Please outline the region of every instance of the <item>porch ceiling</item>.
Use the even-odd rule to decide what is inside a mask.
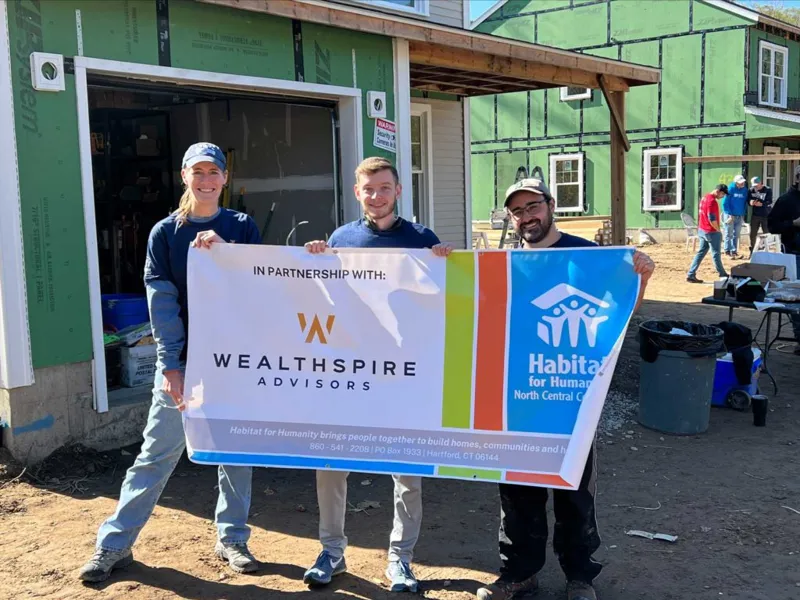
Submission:
[[[436,24],[425,21],[316,0],[197,0],[204,3],[221,5],[367,33],[409,40],[411,88],[421,90],[442,92],[465,96],[470,96],[570,86],[600,89],[600,75],[608,91],[627,91],[630,87],[654,84],[660,82],[660,70],[654,68],[597,57]]]

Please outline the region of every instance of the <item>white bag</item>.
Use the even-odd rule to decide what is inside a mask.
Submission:
[[[786,278],[790,280],[797,280],[797,255],[763,251],[759,251],[753,253],[750,259],[750,263],[764,264],[780,266],[785,266]]]

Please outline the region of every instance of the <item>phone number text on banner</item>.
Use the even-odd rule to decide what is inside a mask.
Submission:
[[[185,393],[189,399],[183,422],[191,461],[201,463],[344,470],[491,481],[574,489],[579,483],[639,288],[629,248],[604,248],[495,251],[454,251],[446,260],[427,250],[332,250],[313,256],[301,248],[216,244],[209,250],[189,250],[189,340]]]

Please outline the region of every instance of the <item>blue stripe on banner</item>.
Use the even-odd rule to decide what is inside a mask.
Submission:
[[[571,434],[585,393],[601,365],[623,332],[637,296],[638,278],[632,270],[632,249],[577,249],[536,252],[515,251],[511,256],[510,332],[507,372],[507,430],[552,434]]]
[[[232,453],[204,451],[194,451],[190,457],[192,462],[216,464],[274,467],[325,468],[353,471],[381,473],[400,473],[412,475],[433,475],[435,471],[435,466],[406,463],[348,460],[278,455],[267,455]]]

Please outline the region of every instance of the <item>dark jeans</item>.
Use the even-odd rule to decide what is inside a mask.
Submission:
[[[548,488],[506,484],[499,484],[501,507],[501,521],[499,535],[500,557],[502,561],[501,574],[519,581],[539,572],[545,564],[548,538],[548,522],[546,508],[548,497]],[[592,559],[592,555],[599,547],[601,542],[597,527],[595,511],[596,477],[595,448],[593,444],[578,490],[573,491],[552,489],[555,518],[553,537],[553,548],[567,579],[591,583],[602,569],[602,565]]]
[[[800,315],[792,314],[791,319],[795,339],[799,345],[800,343]],[[796,255],[797,270],[798,278],[800,278],[800,254]]]
[[[768,228],[768,218],[765,216],[760,216],[754,215],[751,217],[750,230],[750,252],[752,253],[755,247],[758,234],[760,228],[762,233],[766,234],[769,233]]]

